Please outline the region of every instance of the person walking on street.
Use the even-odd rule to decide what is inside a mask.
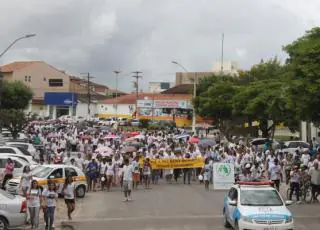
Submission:
[[[14,163],[10,157],[9,159],[8,157],[7,162],[5,166],[4,175],[2,183],[2,189],[6,190],[5,189],[5,186],[7,181],[13,178],[14,164]]]
[[[309,171],[309,175],[311,178],[311,186],[312,200],[315,202],[319,202],[319,200],[317,198],[318,195],[320,195],[320,174],[319,163],[317,162],[315,162],[313,168],[312,167]]]
[[[22,193],[24,197],[27,197],[27,192],[28,192],[31,185],[32,178],[32,174],[29,166],[27,165],[26,165],[23,170],[23,171],[20,181],[20,186]]]
[[[65,202],[66,206],[67,204],[68,216],[69,220],[72,220],[71,214],[75,209],[75,186],[73,181],[72,176],[68,175],[66,179],[64,184],[63,191]]]
[[[146,159],[143,166],[143,177],[144,175],[145,188],[148,189],[150,188],[150,184],[151,178],[152,167],[150,161],[149,157],[148,159],[147,157]]]
[[[290,173],[290,177],[291,185],[290,183],[291,190],[289,195],[289,199],[292,200],[293,191],[294,192],[295,192],[298,205],[300,202],[301,204],[299,197],[300,199],[300,177],[301,179],[300,175],[299,168],[297,165],[293,167],[295,168]]]
[[[58,194],[56,191],[56,187],[53,181],[48,181],[48,189],[44,190],[42,193],[43,202],[42,208],[43,206],[45,225],[46,223],[45,230],[51,230],[55,228],[53,226],[55,213],[56,207],[56,203],[58,199]]]
[[[41,202],[41,191],[36,180],[31,181],[31,185],[29,190],[27,193],[27,203],[30,215],[31,227],[32,230],[38,230],[39,226],[39,217]]]
[[[281,167],[278,163],[278,159],[274,159],[274,163],[269,166],[269,177],[271,181],[273,181],[274,184],[278,192],[279,190],[280,192],[280,183],[282,176],[281,171]]]
[[[132,165],[130,164],[128,159],[126,159],[124,160],[123,173],[123,186],[124,198],[124,202],[130,201],[132,200],[131,195],[132,188],[133,182],[133,176],[134,170]]]

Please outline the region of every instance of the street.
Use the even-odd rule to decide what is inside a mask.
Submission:
[[[122,202],[123,197],[119,189],[115,188],[110,192],[104,192],[88,193],[85,199],[77,199],[77,209],[74,214],[73,221],[62,221],[61,229],[68,229],[85,230],[94,228],[96,230],[104,229],[121,230],[125,229],[136,230],[191,230],[196,229],[200,230],[213,229],[225,229],[223,226],[222,211],[224,192],[209,190],[211,191],[205,191],[202,185],[194,184],[190,185],[174,184],[159,184],[148,190],[141,188],[134,190],[132,196],[134,201],[130,202]],[[320,223],[319,204],[302,204],[298,205],[294,204],[290,208],[294,216],[296,229],[317,229]]]

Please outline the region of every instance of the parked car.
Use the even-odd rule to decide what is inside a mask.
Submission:
[[[132,119],[130,122],[131,126],[139,126],[140,125],[140,121],[137,119]]]
[[[20,147],[27,150],[32,156],[36,156],[35,155],[37,151],[35,147],[30,143],[17,141],[9,141],[5,143],[5,145],[10,146],[16,147]]]
[[[17,158],[22,160],[29,164],[31,169],[37,166],[38,164],[39,166],[39,163],[33,160],[31,160],[22,155],[14,154],[1,154],[0,157],[3,156],[5,156],[9,158]]]
[[[49,165],[39,165],[32,170],[33,179],[37,180],[39,185],[43,188],[47,188],[48,180],[53,180],[57,187],[57,193],[62,194],[62,190],[65,179],[67,175],[71,175],[75,183],[75,192],[77,197],[82,198],[86,195],[87,184],[86,177],[82,170],[77,167],[68,165],[56,164],[51,164]],[[19,188],[20,178],[14,178],[9,180],[6,187],[7,191],[13,194],[19,194],[20,190]]]
[[[252,139],[249,143],[253,146],[257,146],[259,150],[260,149],[263,149],[265,144],[268,139],[269,138],[256,138]],[[272,149],[274,149],[275,150],[280,148],[281,147],[279,142],[275,140],[271,140],[271,145]]]
[[[19,177],[21,176],[23,172],[23,168],[28,165],[29,165],[29,163],[23,160],[18,158],[19,157],[13,157],[3,154],[1,154],[0,157],[0,174],[3,175],[8,158],[12,158],[11,159],[14,163],[13,177]]]
[[[15,154],[25,156],[29,160],[33,160],[33,158],[31,154],[32,153],[30,153],[26,150],[20,147],[6,146],[0,146],[0,155],[3,154]]]
[[[116,123],[117,119],[115,118],[102,118],[101,120],[100,118],[99,124],[102,125],[107,126],[111,126]]]
[[[27,204],[26,199],[20,196],[15,196],[3,190],[0,190],[0,198],[1,202],[0,215],[0,229],[6,230],[16,228],[23,227],[26,221],[27,217]]]
[[[307,142],[301,141],[285,141],[282,147],[282,151],[288,153],[295,154],[296,150],[300,150],[298,149],[301,148],[301,151],[306,152],[304,151],[309,151],[310,146]]]
[[[120,126],[124,126],[128,125],[129,120],[127,119],[129,118],[118,118],[118,123]]]

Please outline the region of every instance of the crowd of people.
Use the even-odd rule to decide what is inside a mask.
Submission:
[[[190,184],[194,181],[198,181],[203,184],[206,190],[213,182],[213,163],[217,162],[230,163],[234,165],[235,181],[252,181],[271,180],[278,191],[283,184],[287,184],[290,188],[288,196],[291,200],[294,193],[298,204],[301,200],[301,190],[306,186],[310,186],[312,191],[312,198],[316,203],[320,188],[320,150],[315,146],[315,154],[299,149],[293,154],[283,152],[279,149],[274,150],[267,141],[263,148],[247,145],[243,139],[234,144],[217,132],[210,143],[201,145],[199,138],[187,134],[185,129],[132,132],[126,132],[119,130],[92,128],[79,129],[76,125],[65,125],[61,127],[49,128],[45,125],[32,124],[28,127],[27,137],[30,142],[44,147],[35,158],[42,164],[47,163],[51,164],[56,163],[71,165],[82,169],[87,178],[88,192],[105,191],[109,191],[116,187],[122,188],[125,202],[130,201],[133,189],[143,186],[148,190],[152,184],[157,185],[161,177],[167,183],[179,183]],[[52,229],[57,195],[53,181],[49,183],[48,189],[39,192],[36,181],[32,180],[31,170],[27,167],[21,179],[21,184],[24,195],[28,198],[31,223],[35,229],[38,225],[37,217],[41,207],[44,211],[44,218],[46,222],[47,229]],[[203,168],[192,168],[152,169],[152,159],[203,159]],[[72,177],[68,177],[62,190],[68,210],[68,218],[71,219],[71,214],[75,208],[75,196]]]

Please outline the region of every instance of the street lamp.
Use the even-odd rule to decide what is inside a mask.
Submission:
[[[14,44],[23,39],[25,39],[36,36],[36,34],[28,34],[26,35],[25,35],[14,40],[0,55],[0,59]],[[2,94],[3,80],[3,76],[1,72],[1,67],[0,69],[0,106],[1,108]]]
[[[193,104],[192,124],[192,130],[195,135],[196,132],[196,114],[195,107]],[[193,98],[195,101],[196,95],[196,87],[197,79],[197,75],[195,72],[195,76],[193,80]],[[171,63],[177,65],[183,69],[184,71],[188,73],[189,72],[183,65],[176,61],[171,61]]]
[[[120,72],[121,71],[116,71],[118,70],[112,72],[116,74],[116,93],[115,91],[116,95],[115,93],[116,103],[116,118],[118,121],[117,117],[118,119],[118,76]]]
[[[22,36],[14,40],[0,55],[0,59],[15,43],[16,43],[21,40],[24,39],[30,38],[36,36],[36,34],[29,34]]]

